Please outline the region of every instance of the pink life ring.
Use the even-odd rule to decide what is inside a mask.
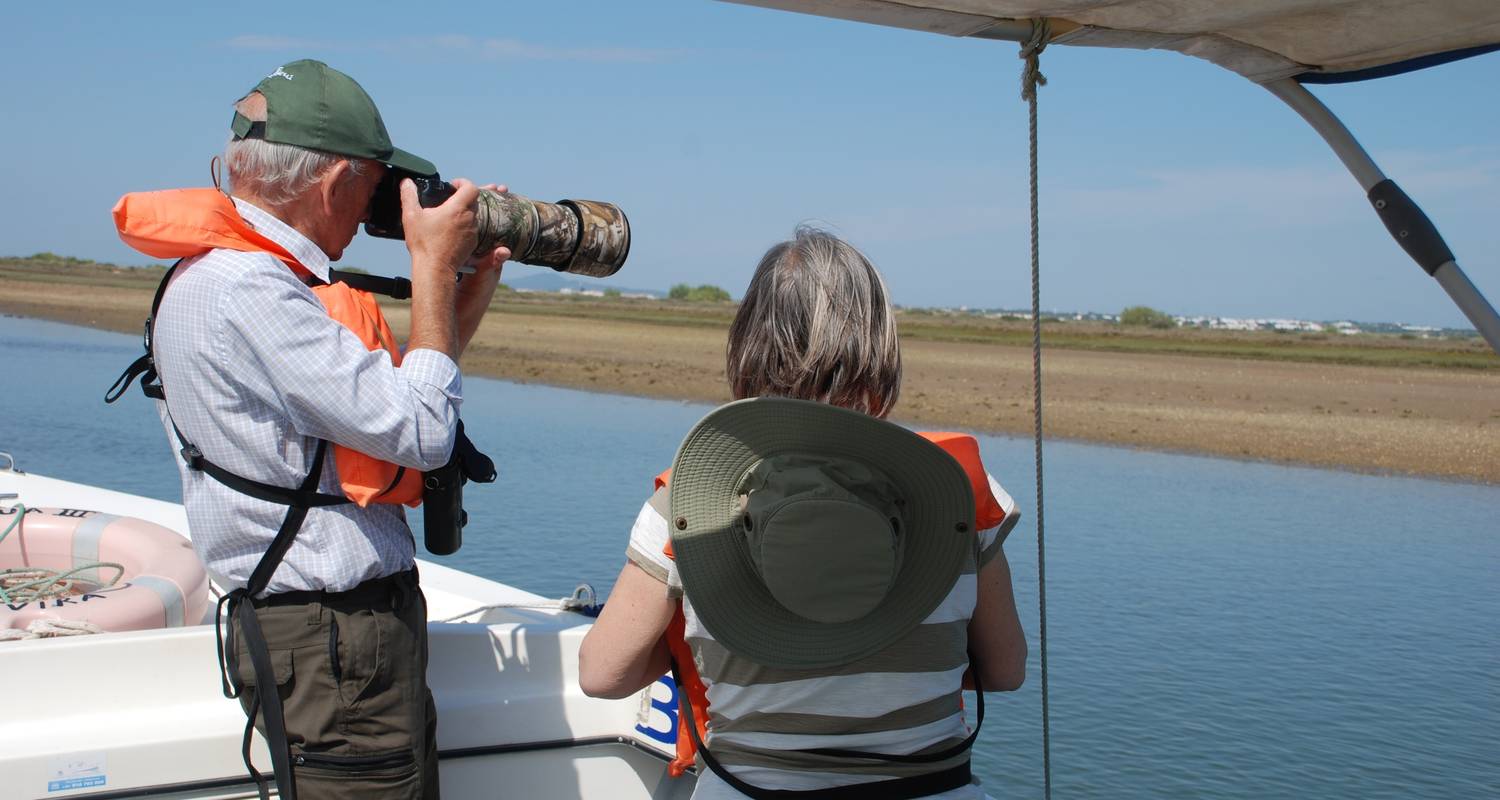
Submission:
[[[113,562],[124,566],[124,573],[114,585],[73,595],[21,603],[0,603],[0,628],[24,628],[35,619],[86,621],[110,632],[196,625],[205,619],[210,603],[207,572],[186,538],[167,528],[141,519],[92,511],[56,508],[26,508],[24,517],[0,543],[0,568],[33,567],[63,571],[94,562]],[[110,580],[116,570],[103,567],[79,573],[85,581]],[[0,529],[8,527],[22,507],[0,508]]]

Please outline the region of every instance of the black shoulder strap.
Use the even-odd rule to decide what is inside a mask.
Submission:
[[[256,691],[255,704],[249,711],[242,750],[246,766],[255,780],[262,800],[269,800],[268,787],[251,761],[248,744],[258,711],[265,716],[265,733],[279,795],[284,800],[296,800],[295,776],[292,769],[290,747],[285,725],[284,710],[267,643],[255,612],[252,600],[265,590],[303,524],[310,505],[305,503],[291,503],[272,542],[253,570],[244,588],[231,591],[220,603],[228,606],[228,615],[237,618],[250,657]],[[310,470],[295,492],[298,496],[315,497],[326,457],[327,440],[318,440]],[[236,652],[234,643],[221,633],[218,637],[220,666],[226,697],[238,696],[240,688],[228,679],[229,670],[224,651]],[[216,624],[220,623],[224,615],[216,615]]]
[[[821,789],[805,790],[765,789],[748,783],[729,772],[711,753],[699,735],[692,711],[691,702],[685,699],[680,705],[683,717],[679,724],[686,725],[699,754],[712,772],[735,790],[755,800],[912,800],[967,786],[972,782],[971,764],[968,759],[953,767],[926,774]],[[982,726],[984,711],[983,689],[976,670],[974,677],[977,699],[976,706],[977,718],[973,731],[962,743],[938,753],[919,755],[899,755],[827,748],[801,750],[797,752],[899,763],[932,763],[948,759],[968,751],[975,741]],[[671,671],[680,691],[686,691],[675,660],[671,664]]]
[[[145,353],[129,365],[121,375],[107,391],[104,398],[106,403],[111,404],[119,399],[134,381],[139,377],[143,393],[153,399],[165,399],[154,364],[153,337],[153,325],[166,289],[175,272],[185,259],[178,259],[164,274],[155,292],[148,316],[144,323],[143,342]]]
[[[412,295],[412,286],[409,279],[398,277],[387,277],[329,269],[329,283],[340,282],[360,290],[397,299],[409,299]]]
[[[197,446],[189,442],[172,419],[169,411],[167,416],[180,447],[180,453],[190,469],[203,472],[231,489],[263,501],[295,507],[317,507],[343,504],[350,502],[345,496],[317,493],[326,443],[319,441],[314,467],[300,488],[292,489],[256,481],[230,472],[207,460]],[[184,260],[180,259],[166,271],[156,290],[144,328],[143,341],[145,353],[129,365],[105,394],[105,403],[112,403],[119,399],[138,377],[143,391],[149,398],[165,401],[165,393],[154,364],[153,326],[167,287],[173,276]]]
[[[313,469],[298,488],[293,489],[250,479],[231,472],[207,460],[199,448],[187,441],[168,411],[168,419],[180,446],[179,452],[190,469],[203,472],[229,488],[243,494],[271,503],[303,509],[304,515],[307,508],[347,504],[351,502],[346,496],[321,493],[316,491],[320,478],[326,445],[326,440],[318,440]]]
[[[256,705],[248,714],[242,749],[247,769],[255,780],[261,800],[269,800],[269,787],[251,761],[249,745],[257,714],[264,714],[266,734],[279,796],[285,800],[297,799],[283,709],[269,652],[252,600],[266,589],[301,528],[310,508],[350,503],[348,497],[318,493],[329,442],[318,439],[309,471],[297,487],[290,489],[249,479],[224,469],[206,459],[199,448],[188,441],[167,410],[167,416],[188,468],[203,472],[231,489],[261,500],[287,506],[286,514],[273,540],[253,570],[244,588],[233,590],[222,597],[215,618],[219,666],[225,697],[238,697],[241,688],[236,675],[232,678],[226,655],[236,654],[236,647],[221,625],[227,616],[238,619],[252,665],[256,690]],[[105,401],[113,404],[138,377],[145,395],[165,402],[165,393],[154,364],[153,325],[167,286],[181,263],[181,259],[167,270],[158,286],[144,328],[144,354],[134,361],[106,392]]]

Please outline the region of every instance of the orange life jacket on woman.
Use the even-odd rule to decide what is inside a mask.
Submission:
[[[699,740],[707,737],[706,723],[709,718],[709,703],[706,693],[706,687],[697,671],[691,650],[685,639],[685,618],[680,600],[666,631],[666,639],[671,657],[677,666],[682,685],[678,687],[679,710],[674,759],[669,763],[669,774],[677,778],[696,763],[697,750],[693,737],[685,726],[688,715],[682,708],[689,705]],[[976,531],[988,530],[1005,522],[1008,514],[990,490],[988,475],[980,458],[978,442],[972,435],[948,432],[917,432],[923,437],[942,448],[961,465],[970,481],[976,507]],[[671,469],[655,477],[654,491],[669,486]],[[675,557],[669,540],[662,550],[670,559]]]
[[[199,255],[214,249],[269,253],[283,262],[302,279],[319,280],[286,249],[251,228],[240,216],[232,200],[216,189],[202,188],[124,194],[112,211],[120,238],[134,249],[152,257],[181,259]],[[423,490],[421,472],[386,462],[344,446],[333,444],[336,467],[344,494],[362,508],[374,503],[420,505]],[[373,294],[339,282],[311,285],[330,317],[347,327],[370,351],[386,350],[395,366],[400,366],[402,354]]]

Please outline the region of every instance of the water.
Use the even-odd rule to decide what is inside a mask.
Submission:
[[[1500,714],[1495,693],[1500,674],[1500,488],[1053,443],[1047,447],[1048,601],[1054,790],[1057,798],[1500,797]],[[621,565],[630,523],[684,434],[706,407],[469,379],[463,415],[470,434],[502,467],[498,484],[468,490],[471,522],[463,549],[444,563],[551,596],[564,596],[581,580],[606,591]],[[0,352],[5,353],[0,445],[30,471],[175,501],[181,497],[165,438],[147,401],[135,390],[113,408],[101,404],[102,391],[140,351],[137,338],[33,321],[0,317]],[[991,696],[989,717],[975,754],[976,770],[996,798],[1041,795],[1040,690],[1033,483],[1029,441],[984,436],[985,461],[1028,512],[1008,544],[1022,617],[1032,642],[1029,678],[1019,693]]]

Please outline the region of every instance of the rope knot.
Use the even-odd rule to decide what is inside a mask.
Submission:
[[[1028,102],[1035,99],[1037,87],[1047,85],[1047,79],[1039,70],[1039,56],[1046,47],[1050,36],[1050,22],[1047,18],[1031,19],[1031,32],[1027,40],[1021,43],[1019,57],[1025,61],[1021,77],[1021,98]]]

